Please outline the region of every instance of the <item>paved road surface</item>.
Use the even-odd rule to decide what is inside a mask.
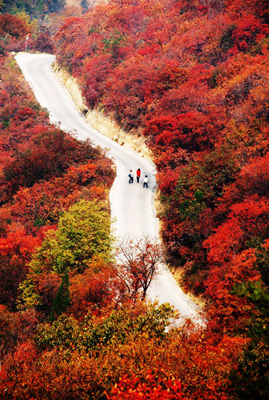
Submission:
[[[117,170],[117,176],[110,192],[111,214],[115,218],[114,229],[119,239],[139,239],[146,235],[153,240],[159,240],[159,227],[154,208],[154,190],[156,185],[155,176],[155,167],[152,162],[133,151],[121,146],[107,137],[102,135],[88,124],[81,113],[77,109],[68,92],[65,88],[57,79],[53,72],[52,65],[55,59],[54,55],[41,54],[17,53],[16,60],[41,106],[48,109],[51,122],[58,125],[64,130],[76,133],[77,137],[82,140],[89,138],[93,144],[98,145],[108,150],[108,156],[114,160]],[[157,278],[151,286],[148,293],[148,297],[161,303],[168,302],[178,310],[183,318],[188,317],[192,319],[197,319],[197,307],[180,289],[166,266],[162,266]],[[131,168],[135,174],[137,167],[142,170],[142,179],[146,173],[149,177],[149,189],[143,188],[142,181],[138,185],[135,180],[133,184],[128,184],[128,173]],[[198,317],[198,322],[202,321]]]

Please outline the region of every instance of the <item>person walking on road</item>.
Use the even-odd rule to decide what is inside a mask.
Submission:
[[[136,174],[137,182],[138,184],[141,176],[141,172],[140,168],[138,168]]]
[[[133,174],[131,169],[130,172],[128,176],[129,178],[129,183],[133,183]]]
[[[144,187],[148,188],[148,177],[146,174],[143,182],[143,187]]]

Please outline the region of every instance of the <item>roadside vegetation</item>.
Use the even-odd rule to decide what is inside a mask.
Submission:
[[[0,14],[0,206],[0,327],[1,351],[0,391],[2,399],[157,399],[224,400],[267,399],[269,387],[268,342],[269,182],[268,164],[269,158],[269,8],[266,0],[194,1],[114,1],[97,5],[83,15],[56,15],[40,27],[26,13]],[[205,301],[207,326],[200,330],[187,321],[185,326],[172,330],[171,324],[175,314],[169,305],[151,305],[144,302],[147,275],[159,259],[159,248],[149,242],[125,245],[117,252],[123,256],[119,267],[112,255],[113,239],[110,234],[108,192],[114,178],[111,162],[102,151],[50,125],[46,111],[38,105],[22,77],[10,52],[24,49],[26,37],[29,33],[28,50],[55,52],[58,64],[76,78],[89,108],[98,109],[114,120],[131,135],[143,135],[154,156],[162,206],[160,214],[166,261],[179,272],[181,286]],[[144,258],[151,251],[152,259]]]

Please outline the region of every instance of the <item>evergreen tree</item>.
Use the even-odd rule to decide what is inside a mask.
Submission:
[[[54,301],[53,304],[50,317],[51,321],[54,321],[59,316],[66,311],[66,310],[70,305],[69,284],[69,279],[68,272],[66,271],[62,278],[62,281]]]

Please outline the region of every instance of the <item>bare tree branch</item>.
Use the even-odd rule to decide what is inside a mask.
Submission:
[[[119,246],[117,254],[118,265],[118,274],[124,281],[130,297],[136,297],[140,292],[142,299],[145,299],[147,291],[153,279],[158,271],[158,265],[162,260],[162,251],[160,245],[153,243],[146,237],[137,242],[131,241],[125,242],[127,241],[122,242]]]

